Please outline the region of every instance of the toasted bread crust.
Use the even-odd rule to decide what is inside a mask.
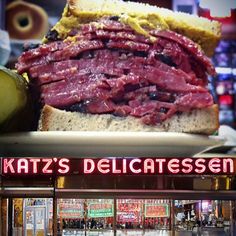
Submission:
[[[88,19],[86,20],[91,20],[97,17],[123,14],[124,13],[128,15],[141,15],[147,19],[152,14],[156,15],[168,26],[170,30],[174,31],[188,37],[200,45],[203,50],[208,56],[212,56],[221,36],[221,24],[216,21],[212,21],[205,18],[192,15],[186,13],[178,12],[174,12],[168,9],[160,8],[146,4],[142,3],[130,2],[128,1],[124,2],[120,0],[95,0],[91,1],[85,0],[67,0],[68,6],[66,9],[66,14],[63,14],[63,16],[59,22],[54,28],[59,31],[63,28],[63,24],[66,24],[64,28],[69,27],[66,18],[71,20],[74,16],[78,21]]]
[[[75,112],[69,112],[57,109],[47,105],[45,105],[42,110],[39,124],[38,129],[40,131],[136,131],[159,132],[174,132],[195,133],[206,134],[208,135],[213,133],[217,130],[219,126],[218,115],[218,106],[216,105],[203,109],[195,109],[190,112],[186,112],[179,115],[175,115],[171,118],[162,123],[155,126],[151,126],[145,125],[138,119],[130,116],[123,118],[113,116],[108,114],[104,115],[97,115],[87,114]]]

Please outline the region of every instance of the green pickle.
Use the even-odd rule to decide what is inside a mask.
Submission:
[[[0,66],[0,131],[20,131],[25,128],[25,121],[28,120],[28,117],[24,117],[24,114],[28,116],[28,111],[24,110],[29,108],[28,104],[29,100],[28,88],[28,84],[25,78],[4,67]],[[24,118],[27,119],[21,123]]]

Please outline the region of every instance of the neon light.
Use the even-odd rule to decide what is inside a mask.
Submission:
[[[206,161],[205,159],[200,158],[195,161],[195,165],[197,168],[195,170],[196,173],[201,174],[205,172],[206,171],[206,167],[203,163],[207,162]],[[199,168],[201,169],[198,169]]]
[[[112,162],[112,173],[115,174],[120,174],[121,172],[121,170],[117,169],[116,163],[116,159],[113,159]]]
[[[180,169],[179,171],[179,162],[181,162],[177,159],[171,159],[168,163],[168,169],[171,173],[175,174],[179,173]],[[175,168],[177,169],[174,169]]]
[[[219,173],[221,171],[220,166],[221,168],[220,161],[221,163],[220,159],[216,158],[214,158],[210,160],[209,163],[209,168],[212,173]]]
[[[227,159],[223,159],[223,172],[225,173],[229,173],[227,172],[231,173],[234,173],[234,163],[232,159],[228,158]],[[229,171],[227,167],[229,163]]]
[[[99,160],[97,165],[98,171],[102,173],[103,174],[109,173],[110,171],[110,166],[109,162],[111,162],[107,159],[103,159]]]
[[[127,173],[127,161],[128,160],[124,159],[122,161],[123,166],[122,164],[123,168],[122,167],[123,174],[125,174]]]
[[[71,172],[81,174],[127,174],[129,175],[142,173],[147,175],[160,174],[209,174],[233,174],[235,171],[234,162],[234,158],[168,158],[115,158],[93,158],[77,159],[74,166],[70,165],[70,159],[64,158],[46,158],[42,159],[38,158],[21,158],[17,159],[13,158],[2,158],[2,173],[11,175],[18,174],[58,174],[67,174]]]
[[[23,170],[27,175],[28,171],[28,160],[23,158],[21,159],[19,159],[17,165],[17,172],[18,174],[22,173]]]
[[[232,74],[235,75],[236,75],[236,68],[233,68],[232,70]]]
[[[65,174],[69,172],[70,170],[70,168],[68,164],[70,162],[69,159],[64,158],[59,160],[59,166],[62,167],[58,169],[58,172],[62,174]],[[62,169],[63,168],[65,169]]]
[[[91,159],[84,159],[84,168],[83,169],[85,174],[89,174],[93,172],[95,169],[95,164],[93,160]],[[87,166],[90,165],[90,168]]]
[[[155,160],[158,164],[158,171],[159,169],[158,173],[163,173],[163,163],[166,162],[166,159],[157,159]]]
[[[207,201],[202,201],[202,210],[204,211],[208,210],[209,202]]]
[[[51,169],[49,169],[51,164],[52,164],[53,160],[51,159],[41,159],[43,160],[41,161],[46,163],[42,170],[42,173],[47,174],[53,173],[53,170]]]
[[[11,158],[13,159],[7,160],[9,159],[4,159],[3,164],[3,171],[6,175],[8,173],[8,169],[9,167],[9,172],[13,174],[14,172],[15,174],[15,171],[12,165],[15,159]]]
[[[136,158],[132,160],[131,160],[129,165],[129,169],[130,167],[131,172],[137,174],[142,172],[141,168],[137,169],[134,168],[134,164],[137,163],[141,163],[141,159]]]
[[[29,161],[33,163],[33,173],[37,174],[38,172],[38,164],[36,164],[40,162],[40,159],[30,159]]]
[[[150,173],[152,173],[153,175],[154,171],[154,160],[152,159],[145,159],[144,162],[144,173],[148,173],[150,169]]]
[[[188,169],[182,168],[182,172],[186,174],[191,173],[193,169],[193,165],[191,163],[194,161],[190,158],[187,158],[182,161],[182,166],[187,168]]]
[[[218,75],[219,74],[231,74],[233,72],[232,69],[233,68],[225,67],[216,67],[215,69]]]

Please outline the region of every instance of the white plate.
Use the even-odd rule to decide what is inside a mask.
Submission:
[[[5,157],[41,157],[56,156],[60,157],[64,156],[71,157],[110,157],[114,156],[139,157],[186,157],[186,156],[190,157],[211,147],[218,146],[223,144],[223,140],[215,137],[209,137],[205,136],[179,133],[153,132],[69,132],[51,131],[49,132],[34,132],[10,134],[0,136],[0,156]]]

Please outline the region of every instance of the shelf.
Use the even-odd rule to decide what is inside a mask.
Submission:
[[[63,157],[124,157],[190,157],[209,148],[223,145],[224,141],[222,139],[215,137],[209,137],[201,135],[183,134],[184,133],[156,132],[62,132],[57,131],[53,132],[33,132],[12,134],[0,135],[0,156],[5,157]]]

